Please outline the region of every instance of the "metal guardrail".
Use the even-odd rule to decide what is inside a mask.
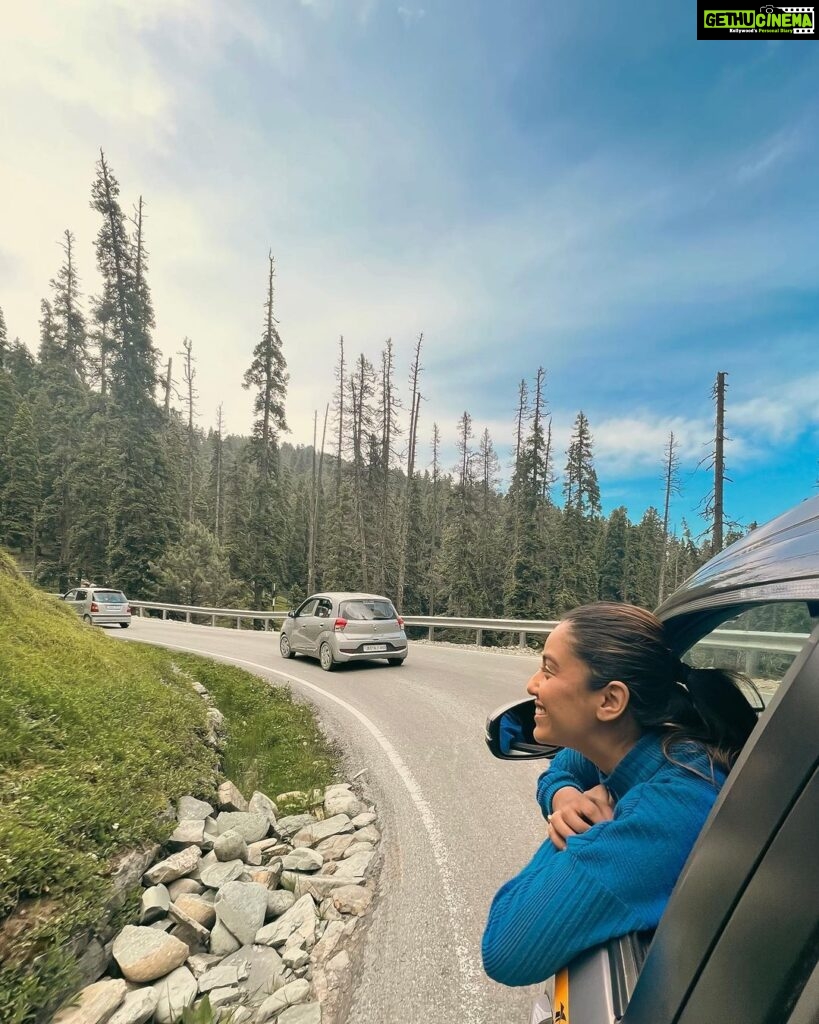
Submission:
[[[517,634],[520,648],[527,649],[529,634],[545,636],[557,626],[557,620],[536,620],[469,618],[442,616],[404,616],[404,625],[426,628],[429,641],[435,640],[435,630],[475,630],[476,646],[481,646],[484,632],[507,633]],[[699,647],[732,649],[745,651],[745,671],[754,676],[758,668],[760,656],[764,651],[797,655],[807,639],[807,634],[735,630],[716,630],[699,643]],[[210,625],[215,627],[217,618],[235,620],[237,629],[241,629],[243,620],[263,621],[265,631],[270,631],[272,623],[284,620],[287,616],[282,612],[188,606],[147,601],[129,601],[141,618],[145,610],[161,610],[163,620],[168,618],[168,613],[185,616],[185,622],[192,622],[196,618],[210,619]]]

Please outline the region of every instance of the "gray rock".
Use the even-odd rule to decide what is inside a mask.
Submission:
[[[342,913],[360,916],[366,913],[372,901],[372,892],[360,885],[350,885],[337,889],[331,896],[334,906]]]
[[[234,1004],[240,999],[241,993],[237,987],[221,987],[212,990],[209,994],[209,999],[212,1009],[216,1010],[224,1006],[228,1006]]]
[[[264,815],[245,812],[236,812],[222,811],[217,818],[218,834],[222,835],[229,830],[234,830],[240,833],[247,843],[254,843],[265,838],[270,828],[269,819]]]
[[[351,783],[346,782],[342,783],[338,783],[327,786],[324,791],[323,798],[324,800],[338,796],[353,795],[353,792]]]
[[[217,894],[214,906],[217,917],[243,945],[252,943],[257,933],[264,923],[268,905],[268,891],[262,884],[251,882],[247,883],[232,881],[222,886]]]
[[[74,1001],[78,1000],[78,1005],[68,1007],[60,1011],[53,1019],[53,1024],[105,1024],[123,1001],[126,993],[126,983],[121,979],[104,979],[82,989]]]
[[[171,901],[174,902],[183,894],[201,894],[205,888],[200,881],[187,877],[177,879],[169,883],[167,887]]]
[[[310,987],[308,981],[298,980],[285,985],[262,1003],[257,1012],[256,1019],[259,1024],[292,1005],[304,1002],[309,997]]]
[[[159,1024],[175,1024],[186,1007],[192,1005],[197,995],[197,983],[192,973],[185,966],[180,966],[165,977],[154,986],[157,994],[157,1006],[155,1012],[155,1021]]]
[[[339,877],[333,876],[299,875],[296,879],[294,890],[294,895],[299,898],[307,894],[311,895],[318,903],[339,889],[360,884],[364,879],[360,877],[343,875]]]
[[[229,965],[221,964],[210,969],[198,978],[199,992],[203,994],[217,988],[238,986],[239,982],[247,978],[249,973],[249,965],[247,961],[242,961],[241,963]]]
[[[308,848],[297,848],[282,859],[282,866],[284,870],[294,871],[311,872],[317,871],[322,867],[324,862],[322,855]]]
[[[231,811],[246,812],[248,809],[248,803],[234,784],[229,780],[219,786],[217,800],[219,808],[224,811]]]
[[[143,890],[141,898],[141,911],[139,921],[140,925],[146,925],[160,919],[167,913],[170,903],[170,896],[167,887],[162,883]]]
[[[174,903],[169,906],[169,915],[183,930],[182,934],[174,929],[172,933],[190,946],[196,945],[207,948],[210,937],[209,929],[201,924],[182,909],[181,903]]]
[[[235,952],[241,945],[228,929],[217,919],[210,935],[210,949],[211,953],[219,955],[223,957]]]
[[[213,807],[208,803],[190,796],[184,796],[179,799],[177,810],[177,817],[180,822],[186,820],[201,820],[203,821],[214,813]]]
[[[92,938],[88,945],[77,961],[79,979],[83,987],[98,980],[106,971],[111,961],[111,943],[102,944],[97,938]]]
[[[368,842],[376,844],[380,841],[381,835],[377,828],[373,825],[369,825],[357,830],[355,837],[357,842]]]
[[[324,933],[313,949],[312,954],[313,961],[317,964],[320,964],[333,956],[338,945],[345,933],[344,928],[344,923],[339,920],[329,922]]]
[[[310,957],[307,951],[300,947],[285,948],[282,954],[282,960],[285,965],[293,970],[306,966],[309,962]]]
[[[276,917],[280,916],[288,910],[295,904],[296,900],[295,894],[287,890],[268,890],[267,895],[267,917]]]
[[[173,847],[186,847],[192,845],[196,845],[201,847],[204,839],[204,822],[201,820],[184,820],[179,823],[174,831],[169,838],[168,844]]]
[[[343,859],[337,863],[337,868],[333,877],[364,877],[374,858],[375,854],[372,852],[363,852]]]
[[[314,1002],[312,1003],[304,1003],[292,1006],[283,1011],[277,1019],[277,1024],[321,1024],[321,1008],[319,1003]]]
[[[356,837],[352,834],[343,834],[333,836],[321,841],[314,846],[315,850],[323,856],[325,862],[338,860],[342,858],[347,849],[357,841]]]
[[[173,903],[177,910],[206,929],[210,929],[215,922],[216,916],[213,904],[197,895],[183,894]]]
[[[140,983],[150,982],[162,977],[182,965],[189,954],[188,946],[173,936],[152,928],[128,925],[122,930],[113,943],[113,955],[125,978],[129,981]]]
[[[252,813],[263,814],[267,816],[272,826],[275,825],[278,817],[278,809],[275,803],[266,795],[256,790],[251,797],[248,806],[248,810]]]
[[[288,838],[294,835],[302,829],[318,821],[312,814],[304,814],[291,815],[280,818],[276,824],[275,831],[280,836]]]
[[[333,794],[326,795],[324,802],[324,811],[327,818],[330,818],[339,814],[345,814],[351,819],[355,817],[364,810],[364,806],[352,792],[348,791],[344,791]]]
[[[376,822],[376,814],[369,811],[365,811],[352,818],[352,823],[355,828],[360,829]]]
[[[155,1012],[158,1000],[158,994],[153,987],[147,986],[138,988],[126,994],[124,1002],[109,1020],[107,1024],[144,1024],[152,1018]]]
[[[344,853],[342,859],[346,859],[360,853],[372,853],[375,848],[373,844],[368,842],[353,842],[350,846]]]
[[[154,844],[149,847],[139,850],[132,850],[115,860],[112,870],[110,880],[112,896],[108,904],[113,908],[118,908],[124,903],[161,850],[158,845]]]
[[[248,850],[247,844],[242,834],[235,829],[230,829],[214,838],[213,850],[218,860],[222,862],[239,859],[243,861],[247,860]],[[261,864],[261,856],[258,863]]]
[[[239,988],[250,1003],[259,1004],[278,987],[283,984],[282,974],[285,969],[280,956],[274,949],[261,945],[248,945],[241,948],[225,958],[222,962],[224,966],[240,965],[249,967],[249,974],[244,980],[240,981]]]
[[[274,922],[260,929],[256,937],[256,943],[275,947],[283,945],[294,932],[304,940],[306,946],[309,950],[314,945],[316,938],[318,919],[315,902],[309,894],[300,898],[293,906]]]
[[[197,979],[206,972],[221,962],[224,957],[214,954],[203,953],[190,956],[186,962],[188,967]]]
[[[292,841],[294,846],[303,846],[312,847],[322,840],[334,835],[350,832],[354,830],[349,817],[345,814],[339,814],[332,817],[305,827],[299,830],[293,837]]]
[[[244,864],[240,859],[226,862],[217,862],[209,865],[201,870],[201,882],[209,888],[218,889],[226,884],[239,878],[244,870]]]
[[[174,854],[168,858],[156,864],[145,872],[145,881],[149,885],[165,884],[179,878],[189,875],[198,868],[201,854],[200,849],[196,846],[190,846]]]

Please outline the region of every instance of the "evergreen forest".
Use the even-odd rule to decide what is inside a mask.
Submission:
[[[595,599],[629,600],[652,608],[723,544],[721,502],[714,529],[704,538],[669,530],[669,504],[680,491],[675,437],[658,453],[657,504],[634,523],[622,505],[603,517],[591,425],[578,411],[568,451],[555,451],[543,367],[510,398],[511,465],[502,467],[493,438],[465,410],[456,424],[425,423],[423,335],[414,343],[408,380],[398,382],[396,350],[388,339],[377,364],[349,352],[340,337],[331,403],[316,412],[312,445],[286,442],[287,355],[275,313],[275,263],[271,255],[260,277],[260,332],[243,380],[255,413],[251,437],[226,434],[220,408],[210,429],[200,428],[194,342],[183,339],[180,381],[173,380],[154,343],[155,322],[141,197],[126,216],[114,172],[101,152],[91,192],[91,205],[100,217],[94,255],[101,284],[99,294],[84,296],[81,287],[82,259],[70,230],[63,235],[63,258],[42,301],[38,353],[9,335],[0,309],[0,541],[43,588],[65,590],[84,579],[122,588],[129,597],[217,607],[273,608],[276,598],[293,603],[316,589],[355,589],[389,594],[403,613],[548,619],[575,605]],[[442,464],[442,431],[456,431],[457,464]]]

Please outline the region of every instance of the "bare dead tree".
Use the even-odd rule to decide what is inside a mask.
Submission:
[[[172,359],[169,356],[167,370],[164,383],[164,410],[166,421],[170,415],[170,400],[173,383],[172,378]]]
[[[407,470],[401,519],[399,565],[396,593],[396,601],[399,609],[403,608],[403,603],[406,575],[406,565],[409,517],[409,511],[415,463],[418,424],[421,396],[419,388],[419,379],[422,368],[420,358],[423,339],[423,332],[418,338],[410,371],[410,418],[407,460]]]
[[[528,415],[528,389],[525,379],[521,379],[519,386],[518,406],[516,416],[516,431],[514,472],[519,475],[521,469],[521,465],[523,450],[523,427]]]
[[[678,443],[672,430],[665,448],[663,461],[665,490],[662,538],[662,547],[660,563],[660,572],[658,588],[658,599],[660,603],[664,598],[668,551],[668,541],[670,506],[672,494],[681,495],[681,488],[679,480],[679,466]]]
[[[188,458],[188,522],[193,524],[194,516],[194,476],[195,454],[195,403],[198,393],[194,385],[196,375],[195,360],[192,354],[192,340],[186,336],[183,340],[183,373],[183,379],[185,386],[185,403],[187,407],[187,436]]]
[[[222,497],[223,451],[223,406],[220,402],[217,411],[217,425],[215,459],[215,496],[214,533],[217,540],[221,540],[220,532],[222,525],[221,509]]]
[[[725,526],[736,527],[738,523],[727,519],[725,512],[724,495],[724,486],[726,482],[732,482],[727,473],[724,454],[726,441],[730,441],[725,432],[725,397],[727,389],[727,373],[719,371],[712,389],[712,395],[715,405],[715,425],[714,448],[700,463],[713,470],[713,486],[703,503],[703,516],[711,522],[711,554],[714,555],[723,549]]]
[[[335,492],[337,501],[341,485],[344,436],[344,398],[346,382],[345,367],[344,338],[340,335],[339,342],[339,357],[335,372],[338,388],[334,402],[334,409],[337,425],[337,439],[335,482]]]

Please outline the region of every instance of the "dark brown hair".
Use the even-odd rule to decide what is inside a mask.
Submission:
[[[719,669],[696,669],[681,661],[670,649],[662,623],[648,610],[629,604],[599,602],[575,608],[562,617],[570,628],[569,643],[575,656],[587,665],[590,689],[601,689],[614,679],[627,685],[630,695],[628,709],[641,730],[658,730],[666,733],[664,751],[668,757],[670,747],[684,741],[693,742],[705,748],[712,763],[729,770],[756,723],[756,713],[738,685],[739,681],[754,690],[751,679]]]

